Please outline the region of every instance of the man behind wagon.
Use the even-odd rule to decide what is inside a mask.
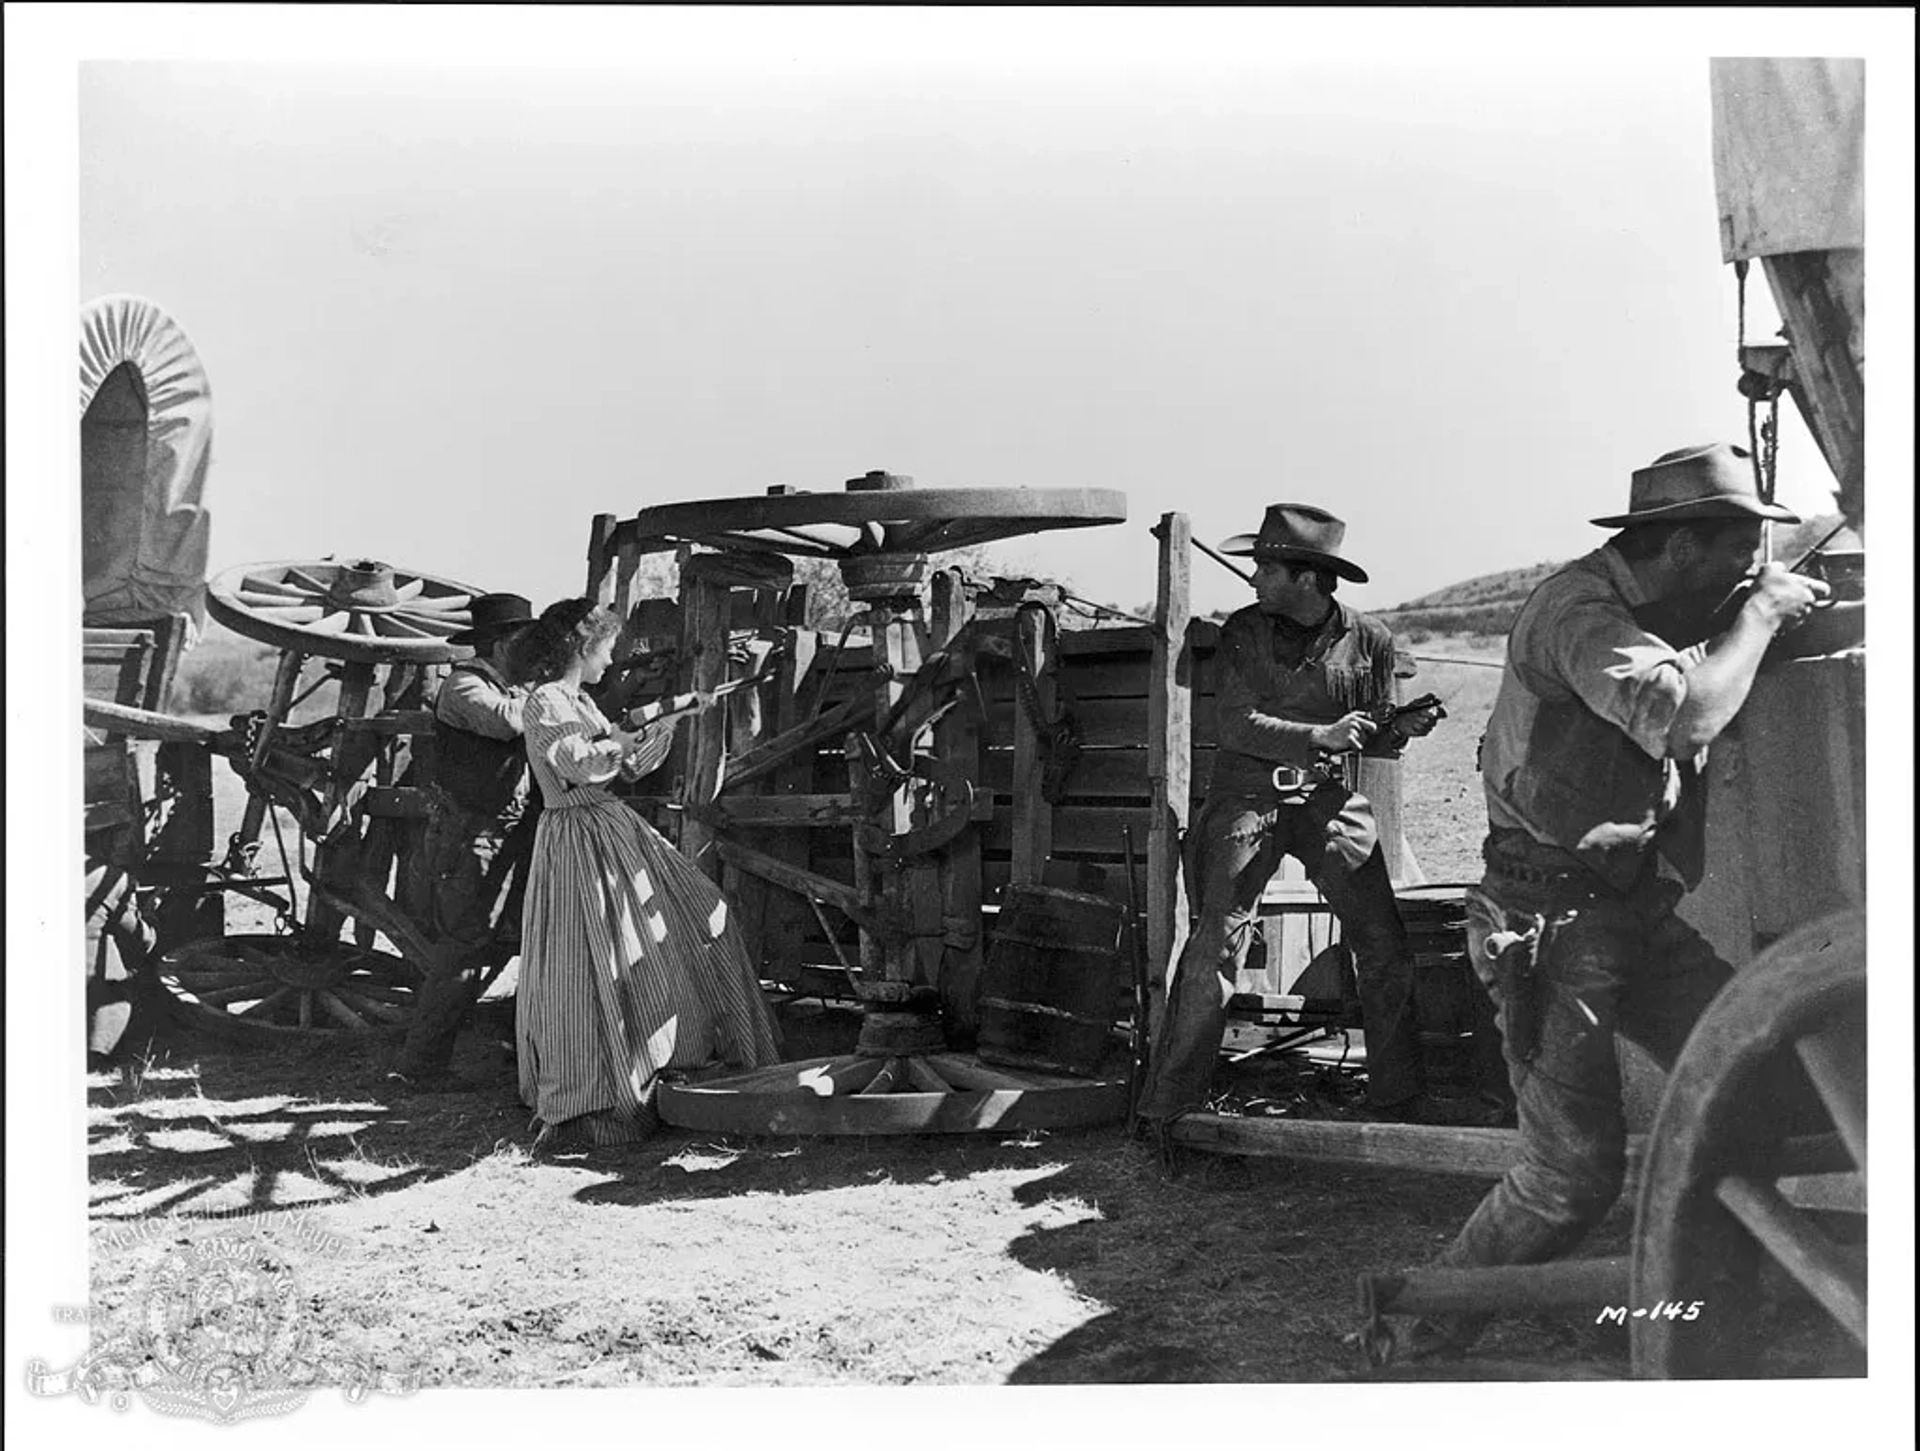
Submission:
[[[1188,833],[1187,876],[1194,899],[1194,929],[1176,967],[1154,1038],[1138,1114],[1162,1136],[1169,1121],[1203,1105],[1226,1023],[1225,1002],[1248,947],[1258,902],[1285,853],[1296,856],[1333,911],[1354,954],[1366,1040],[1369,1105],[1389,1118],[1420,1117],[1434,1110],[1423,1093],[1412,997],[1412,964],[1371,806],[1328,760],[1363,748],[1378,729],[1367,708],[1392,700],[1395,646],[1385,624],[1342,606],[1334,597],[1340,578],[1364,584],[1366,572],[1340,555],[1346,526],[1325,510],[1297,503],[1269,507],[1258,535],[1237,535],[1222,551],[1254,558],[1257,602],[1226,619],[1216,655],[1218,740],[1212,779],[1199,818]],[[1440,715],[1431,708],[1396,721],[1394,745],[1430,732]]]
[[[1640,623],[1664,600],[1723,597],[1753,571],[1765,519],[1797,523],[1796,516],[1757,497],[1745,451],[1718,444],[1668,453],[1632,475],[1628,512],[1592,521],[1620,531],[1598,549],[1558,570],[1524,603],[1510,635],[1504,675],[1481,750],[1489,823],[1483,882],[1468,894],[1470,955],[1497,1002],[1510,1078],[1517,1096],[1522,1158],[1484,1200],[1436,1264],[1452,1267],[1539,1263],[1566,1254],[1608,1210],[1624,1182],[1626,1134],[1614,1035],[1626,1035],[1669,1067],[1698,1016],[1731,972],[1708,943],[1674,913],[1679,901],[1703,876],[1703,816],[1698,776],[1707,748],[1744,705],[1764,653],[1778,629],[1805,616],[1828,587],[1767,562],[1723,634],[1680,649]],[[1415,1355],[1465,1349],[1488,1318],[1462,1315],[1422,1322],[1414,1331]]]
[[[417,1073],[445,1069],[472,990],[468,972],[496,944],[492,910],[497,892],[487,886],[508,843],[524,839],[538,805],[530,801],[522,736],[522,713],[527,691],[514,681],[511,654],[514,639],[533,621],[529,600],[516,594],[487,594],[472,600],[470,628],[450,637],[452,643],[473,646],[474,656],[451,669],[435,700],[436,801],[422,847],[431,931],[438,942],[452,949],[451,970],[425,986],[406,1051],[407,1068]],[[501,935],[517,936],[519,879],[501,915]]]

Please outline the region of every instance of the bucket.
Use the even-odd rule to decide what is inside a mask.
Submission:
[[[1008,888],[981,982],[977,1055],[992,1064],[1091,1077],[1109,1047],[1109,1036],[1131,984],[1119,951],[1126,913],[1119,904],[1094,895],[1045,886],[1016,886]]]

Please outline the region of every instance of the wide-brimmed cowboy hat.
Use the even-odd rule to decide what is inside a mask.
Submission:
[[[1716,443],[1677,450],[1666,454],[1631,475],[1628,513],[1592,519],[1593,525],[1614,528],[1657,522],[1681,522],[1698,519],[1750,517],[1797,524],[1799,516],[1781,506],[1763,502],[1757,493],[1749,451],[1727,443]]]
[[[1258,533],[1233,536],[1220,545],[1220,553],[1322,566],[1355,583],[1367,583],[1368,575],[1362,568],[1340,556],[1346,524],[1319,507],[1288,503],[1269,506]]]
[[[529,600],[516,594],[500,593],[475,596],[469,605],[470,627],[448,637],[449,643],[478,646],[488,645],[503,635],[517,631],[532,623],[533,617]]]

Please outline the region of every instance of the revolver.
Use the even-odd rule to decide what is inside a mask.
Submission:
[[[1434,712],[1436,720],[1446,718],[1446,712],[1440,698],[1436,694],[1428,693],[1403,704],[1396,704],[1390,700],[1382,701],[1367,709],[1367,713],[1378,729],[1365,745],[1361,754],[1371,757],[1398,758],[1413,735],[1399,726],[1403,719],[1428,711]]]

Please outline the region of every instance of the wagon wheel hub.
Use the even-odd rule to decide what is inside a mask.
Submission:
[[[376,611],[391,611],[400,602],[391,567],[377,561],[364,560],[342,567],[328,592],[328,599],[340,608]]]
[[[365,664],[441,664],[464,658],[471,652],[450,640],[470,624],[469,602],[477,590],[458,581],[364,557],[345,564],[333,560],[272,562],[227,569],[207,584],[208,613],[238,634],[307,656]]]

